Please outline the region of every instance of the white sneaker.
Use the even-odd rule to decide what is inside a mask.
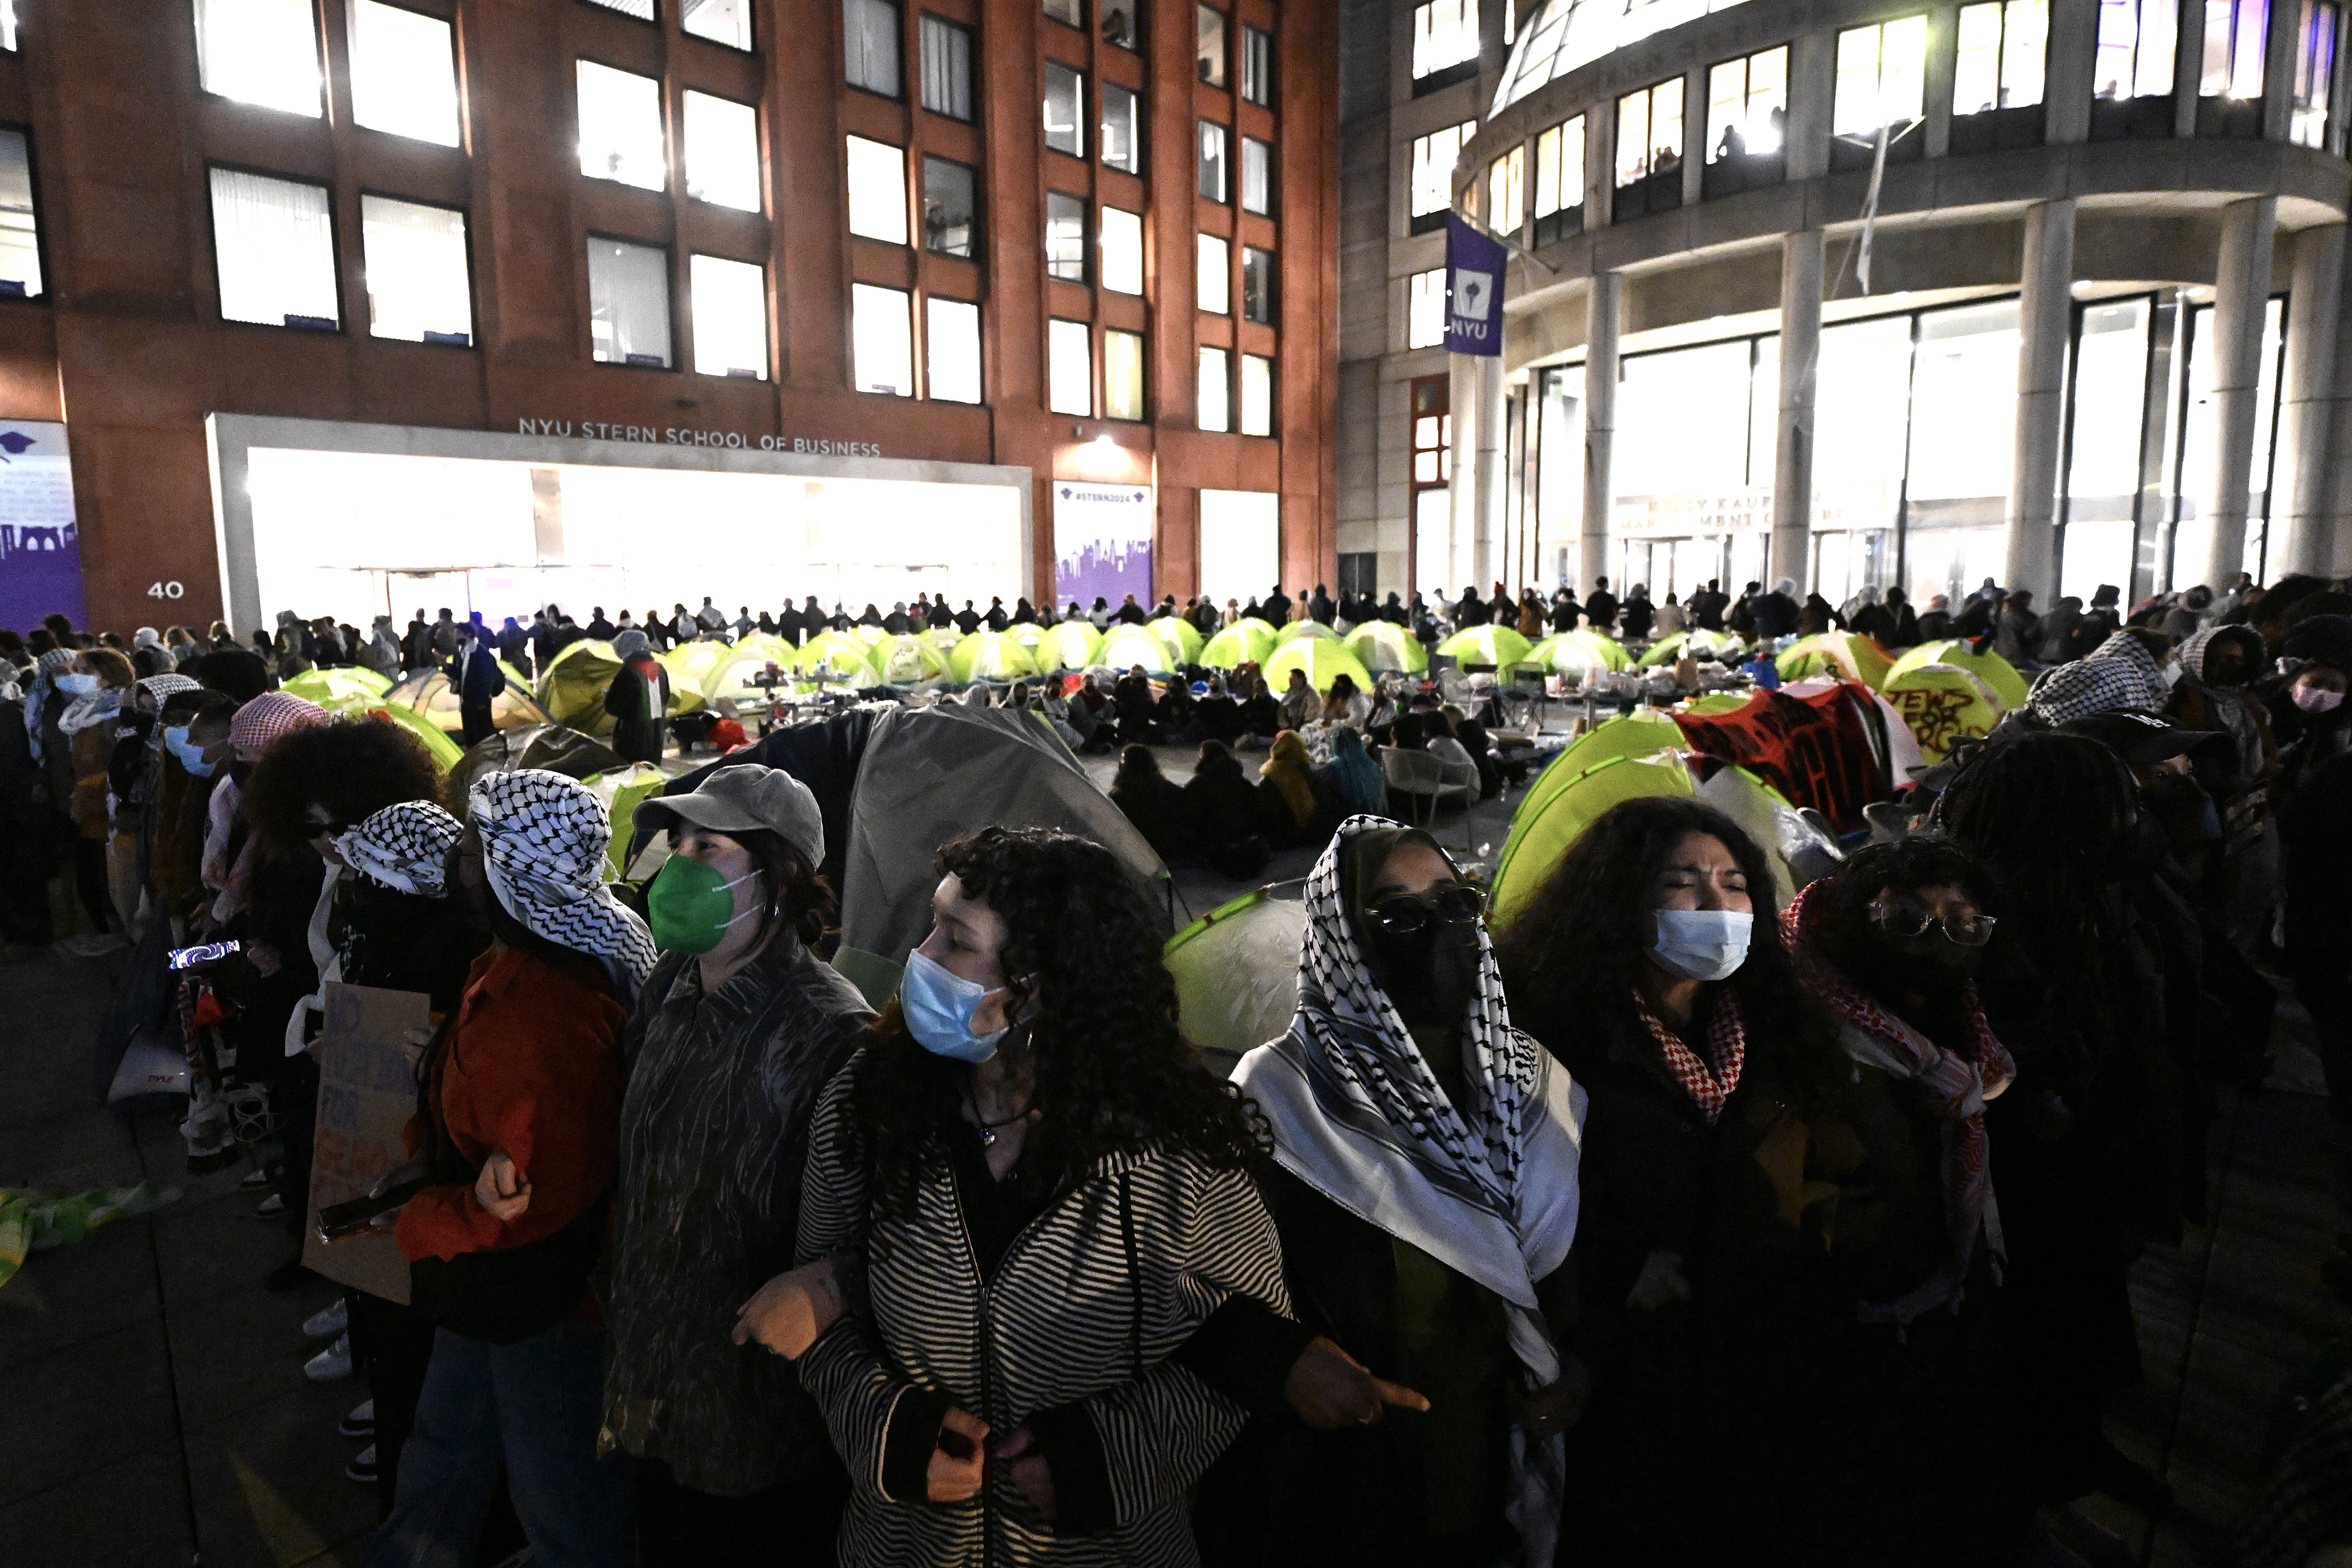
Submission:
[[[349,1479],[362,1484],[373,1484],[378,1479],[377,1447],[372,1443],[363,1448],[347,1464],[346,1475]]]
[[[285,1199],[281,1194],[272,1193],[262,1200],[257,1206],[254,1212],[257,1217],[272,1218],[283,1215],[288,1208]]]
[[[347,1438],[371,1437],[374,1432],[374,1405],[372,1398],[356,1406],[343,1417],[339,1426],[339,1435]]]
[[[302,1334],[309,1339],[331,1339],[342,1335],[348,1327],[347,1305],[343,1298],[339,1298],[307,1320],[302,1326]]]
[[[324,1383],[347,1379],[352,1374],[353,1367],[348,1334],[338,1336],[332,1344],[310,1359],[304,1365],[305,1375],[310,1380]]]

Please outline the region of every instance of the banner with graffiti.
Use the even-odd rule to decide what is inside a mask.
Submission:
[[[1773,785],[1791,805],[1818,808],[1843,833],[1864,827],[1863,806],[1892,796],[1885,768],[1854,692],[1843,684],[1807,697],[1759,690],[1738,709],[1717,714],[1675,713],[1675,721],[1691,750],[1738,763]],[[1867,702],[1866,689],[1855,689]]]
[[[0,420],[0,626],[26,629],[51,613],[62,613],[80,626],[86,612],[66,426],[60,423]]]
[[[1983,739],[2001,719],[2003,708],[1986,685],[1969,671],[1944,664],[1932,664],[1906,670],[1887,681],[1882,696],[1902,714],[1930,766],[1945,760],[1956,742],[1963,739]]]

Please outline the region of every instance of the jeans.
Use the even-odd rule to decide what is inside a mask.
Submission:
[[[437,1331],[413,1432],[401,1458],[396,1505],[363,1559],[367,1568],[464,1568],[490,1503],[502,1463],[515,1510],[531,1546],[534,1568],[628,1568],[634,1552],[630,1459],[619,1449],[600,1459],[594,1453],[602,1412],[604,1341],[600,1329],[562,1322],[513,1346],[491,1345]]]

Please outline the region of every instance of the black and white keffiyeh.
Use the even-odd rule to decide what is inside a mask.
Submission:
[[[2052,667],[2036,678],[2029,692],[2027,710],[2052,725],[2061,725],[2123,708],[2149,708],[2162,705],[2161,682],[2155,682],[2158,696],[2150,700],[2151,678],[2126,659],[2094,657]]]
[[[350,868],[396,891],[430,898],[442,898],[446,892],[446,860],[464,832],[461,825],[451,814],[429,801],[401,802],[379,810],[335,840],[336,850]]]
[[[632,996],[650,973],[658,955],[643,919],[619,903],[605,885],[610,825],[606,807],[588,787],[564,775],[541,769],[492,772],[477,780],[469,791],[469,815],[481,837],[486,870],[492,890],[508,912],[547,941],[608,960]]]

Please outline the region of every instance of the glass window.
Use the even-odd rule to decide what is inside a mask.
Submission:
[[[2048,0],[1988,0],[1982,4],[1965,5],[1959,9],[1953,113],[1964,114],[2038,104],[2042,100],[2048,25]]]
[[[588,251],[593,359],[600,363],[666,368],[673,364],[668,251],[662,247],[589,236]]]
[[[371,336],[465,346],[473,341],[465,213],[461,211],[364,194],[361,198],[363,265],[369,300]]]
[[[979,306],[974,303],[933,296],[927,299],[927,394],[930,400],[978,404],[982,396]]]
[[[351,14],[350,62],[353,120],[362,126],[446,146],[459,144],[459,125],[449,23],[371,0],[353,0]]]
[[[1751,154],[1769,154],[1781,151],[1785,134],[1789,50],[1783,46],[1714,66],[1709,74],[1706,156],[1708,163]]]
[[[1081,0],[1043,0],[1042,12],[1046,17],[1074,27],[1080,27],[1084,26]]]
[[[1049,61],[1045,66],[1044,126],[1046,147],[1080,158],[1086,157],[1084,77],[1077,70]]]
[[[2134,508],[2139,490],[2151,301],[2144,298],[2082,306],[2075,352],[2060,591],[2089,601],[2101,583],[2129,584],[2135,541]]]
[[[310,0],[194,0],[201,84],[203,90],[238,101],[314,118],[322,116],[318,37]]]
[[[209,171],[215,253],[218,261],[221,312],[223,320],[333,331],[341,327],[336,262],[328,190],[322,186],[217,167]]]
[[[686,187],[688,197],[744,211],[758,212],[762,206],[757,112],[752,107],[689,89],[683,94]]]
[[[1412,74],[1416,82],[1452,67],[1475,61],[1478,54],[1478,12],[1475,0],[1433,0],[1415,8],[1412,18]]]
[[[753,46],[751,13],[752,0],[682,0],[679,23],[684,33],[748,52]]]
[[[577,63],[577,89],[581,170],[587,176],[611,180],[649,190],[667,188],[667,157],[659,83],[655,79],[583,59]]]
[[[2205,22],[2200,94],[2249,100],[2259,98],[2263,93],[2265,34],[2269,0],[2204,0]]]
[[[923,168],[923,222],[925,248],[933,252],[969,258],[976,256],[979,229],[976,172],[970,166],[944,159],[926,156]]]
[[[629,16],[637,19],[650,22],[656,19],[654,5],[655,0],[589,0],[592,4]]]
[[[845,79],[849,85],[896,99],[900,93],[899,21],[898,7],[891,0],[844,0],[845,22]]]
[[[2214,306],[2208,304],[2191,309],[2186,370],[2187,420],[2179,435],[2177,493],[2181,514],[2170,542],[2168,577],[2158,587],[2179,587],[2210,580],[2206,569],[2212,541],[2213,519],[2202,510],[2211,499],[2213,465],[2220,447]],[[2260,581],[2264,575],[2263,555],[2267,528],[2272,458],[2272,434],[2281,356],[2284,300],[2273,297],[2265,302],[2261,353],[2258,361],[2243,564]]]
[[[1225,87],[1227,79],[1226,53],[1227,21],[1224,12],[1205,5],[1196,5],[1196,70],[1200,81],[1214,88]]]
[[[1270,436],[1272,432],[1272,360],[1264,356],[1244,353],[1241,356],[1239,384],[1239,433],[1247,436]]]
[[[1539,132],[1536,143],[1533,214],[1538,245],[1549,243],[1574,230],[1563,215],[1580,211],[1584,200],[1586,119],[1580,115]]]
[[[767,306],[764,268],[757,264],[696,253],[690,258],[689,280],[695,369],[697,374],[766,381],[768,356]]]
[[[1135,0],[1107,0],[1100,12],[1100,34],[1105,41],[1131,51],[1139,49],[1140,37]]]
[[[2290,121],[2290,140],[2316,149],[2326,144],[2332,76],[2341,13],[2334,0],[2303,0]]]
[[[1104,333],[1104,417],[1138,422],[1145,417],[1143,341],[1141,334],[1110,329]]]
[[[2178,30],[2178,0],[2100,0],[2095,77],[2096,97],[2111,100],[2139,97],[2168,97],[2173,93]]]
[[[1445,340],[1446,302],[1445,272],[1442,268],[1414,274],[1408,279],[1407,349],[1416,349],[1438,345]]]
[[[2017,304],[2007,301],[1924,312],[1917,319],[1917,346],[1912,389],[1905,570],[1921,603],[1937,592],[1953,595],[2001,571],[2006,538],[2004,521],[2014,453],[2019,331]]]
[[[1231,429],[1228,353],[1223,348],[1204,346],[1198,349],[1197,388],[1197,426],[1203,431],[1223,432]]]
[[[848,226],[851,233],[900,246],[908,243],[908,227],[904,153],[901,148],[853,135],[845,137]]]
[[[1199,310],[1214,314],[1229,314],[1231,308],[1230,285],[1230,248],[1227,241],[1216,236],[1203,234],[1197,236],[1196,302]]]
[[[1271,106],[1274,86],[1273,39],[1271,34],[1245,24],[1242,29],[1242,96],[1249,101],[1263,106]]]
[[[1615,182],[1621,188],[1654,174],[1666,174],[1680,166],[1683,149],[1683,79],[1675,78],[1619,99]]]
[[[1214,121],[1199,122],[1200,139],[1199,194],[1202,198],[1220,203],[1229,201],[1228,145],[1228,128]]]
[[[24,132],[0,130],[0,297],[36,297],[46,292],[38,249],[37,223],[30,175],[28,142]]]
[[[1837,37],[1832,131],[1837,134],[1873,138],[1882,126],[1897,132],[1924,114],[1924,73],[1927,19],[1923,15],[1841,32]]]
[[[1911,384],[1912,324],[1909,317],[1890,317],[1824,327],[1817,358],[1813,530],[1868,532],[1894,529],[1901,504],[1904,460],[1907,439],[1905,406]],[[1773,399],[1777,405],[1778,342],[1775,338]],[[1770,470],[1759,465],[1756,472],[1769,485]],[[2013,359],[2010,378],[2013,394],[2015,374]]]
[[[1131,89],[1107,82],[1100,85],[1100,152],[1104,164],[1138,175],[1143,172],[1140,153],[1140,121],[1139,95]]]
[[[1276,280],[1275,254],[1269,250],[1244,246],[1242,267],[1243,314],[1244,320],[1255,323],[1272,325],[1274,319]]]
[[[1140,215],[1107,205],[1099,208],[1100,279],[1104,289],[1134,296],[1143,293],[1143,242]]]
[[[1525,211],[1525,145],[1492,161],[1488,167],[1486,220],[1491,230],[1507,235],[1517,234],[1523,226]]]
[[[1272,148],[1268,143],[1245,135],[1241,138],[1241,204],[1244,211],[1264,216],[1272,216]]]
[[[0,0],[0,49],[14,51],[18,47],[16,0]]]
[[[1463,146],[1475,135],[1478,124],[1475,120],[1415,139],[1412,145],[1409,184],[1409,207],[1412,232],[1419,233],[1444,226],[1444,217],[1451,205],[1451,175]]]
[[[902,396],[913,396],[910,296],[906,290],[856,282],[852,287],[853,373],[857,391]]]
[[[1055,279],[1080,284],[1087,282],[1087,203],[1084,197],[1050,190],[1046,195],[1045,241],[1047,276]]]
[[[969,30],[955,23],[927,15],[920,17],[921,103],[927,110],[969,122],[974,115],[971,100],[971,36]]]
[[[1093,413],[1091,328],[1087,322],[1056,319],[1049,321],[1048,358],[1048,407],[1053,413],[1091,417]]]

